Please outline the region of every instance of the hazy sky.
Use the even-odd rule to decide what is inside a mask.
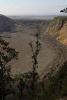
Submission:
[[[60,10],[66,7],[67,7],[67,0],[0,0],[0,14],[9,15],[49,15],[54,14],[52,15],[56,14],[60,14]]]

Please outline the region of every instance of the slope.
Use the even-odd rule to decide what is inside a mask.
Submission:
[[[55,17],[53,21],[52,21],[50,25],[47,26],[49,27],[47,27],[45,32],[43,32],[51,35],[56,38],[56,39],[62,43],[67,44],[67,17],[65,16],[61,16],[59,17]]]
[[[16,23],[15,22],[15,21],[5,16],[0,14],[0,32],[8,32],[13,31],[14,28]]]

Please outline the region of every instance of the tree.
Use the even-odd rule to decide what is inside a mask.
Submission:
[[[67,13],[67,8],[64,9],[59,12]]]
[[[29,98],[30,96],[29,100],[31,99],[35,100],[36,96],[35,90],[36,92],[35,88],[39,78],[39,76],[37,72],[38,64],[38,55],[41,48],[41,43],[39,41],[39,37],[40,33],[38,25],[37,27],[37,32],[35,36],[36,38],[35,47],[36,47],[34,50],[33,44],[31,41],[29,44],[31,48],[32,54],[32,64],[33,62],[32,70],[23,74],[24,75],[20,75],[23,76],[19,78],[18,88],[19,90],[20,98],[19,96],[20,100],[24,99],[23,98],[23,94],[22,94],[25,87],[27,89],[29,97],[28,95]]]
[[[32,78],[31,89],[34,90],[34,86],[37,80],[38,74],[36,71],[37,71],[38,65],[38,59],[37,61],[38,57],[37,59],[40,49],[41,49],[41,43],[39,41],[39,34],[40,36],[39,31],[39,27],[37,25],[37,32],[35,36],[36,36],[36,49],[34,51],[33,44],[30,42],[29,44],[31,48],[32,54],[32,58],[33,62],[32,60],[33,65],[32,70],[30,73],[32,77],[30,78]]]
[[[11,79],[10,74],[10,70],[11,70],[8,66],[7,68],[8,61],[9,63],[12,59],[16,58],[17,59],[18,52],[15,51],[15,49],[9,47],[9,43],[4,40],[0,37],[0,100],[5,100],[6,92],[6,88],[7,82],[8,84]]]
[[[24,96],[23,92],[25,88],[26,84],[23,77],[25,76],[23,74],[19,74],[21,75],[17,76],[17,80],[18,84],[17,86],[19,91],[18,92],[18,96],[19,100],[24,100]]]
[[[40,31],[38,25],[37,28],[37,33],[35,34],[36,40],[35,44],[37,45],[35,45],[36,49],[35,50],[31,41],[29,44],[31,48],[32,54],[32,60],[33,66],[32,67],[32,71],[30,71],[27,73],[25,73],[25,77],[28,85],[29,85],[30,90],[31,88],[31,93],[33,100],[36,96],[35,91],[36,83],[38,82],[39,76],[37,72],[38,64],[38,58],[39,52],[41,48],[41,42],[40,44],[39,39]]]

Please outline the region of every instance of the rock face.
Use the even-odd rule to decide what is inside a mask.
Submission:
[[[8,32],[12,31],[15,25],[15,22],[11,19],[5,16],[0,14],[0,32]]]
[[[49,34],[57,38],[55,39],[59,41],[62,43],[67,44],[67,16],[61,16],[59,17],[55,17],[54,19],[46,29],[45,33]]]

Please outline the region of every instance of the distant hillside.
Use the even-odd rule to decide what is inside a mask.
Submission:
[[[21,16],[7,16],[10,18],[15,20],[19,19],[26,20],[51,20],[55,17],[59,15],[49,15],[37,16],[36,15],[32,16],[31,15],[25,16],[19,15]]]
[[[24,19],[17,19],[15,20],[21,27],[22,25],[22,30],[24,30],[25,31],[26,29],[28,34],[30,34],[28,33],[32,34],[36,33],[36,26],[38,25],[40,29],[40,32],[43,33],[44,31],[45,29],[46,31],[47,26],[53,21],[51,20],[38,20]],[[28,32],[29,29],[31,31]]]
[[[45,30],[48,25],[52,20],[39,20],[25,19],[14,19],[14,20],[5,16],[0,14],[0,33],[3,32],[12,32],[23,31],[24,34],[24,31],[29,30],[29,33],[33,34],[33,32],[34,34],[36,30],[36,26],[39,25],[41,32],[43,32],[44,28]],[[30,32],[30,30],[31,30],[31,31]]]
[[[15,21],[5,16],[0,14],[0,32],[9,32],[13,30],[15,26]]]
[[[55,17],[53,21],[50,23],[46,29],[45,33],[47,33],[55,37],[56,37],[56,39],[63,43],[67,44],[67,16],[61,16],[59,17]]]

